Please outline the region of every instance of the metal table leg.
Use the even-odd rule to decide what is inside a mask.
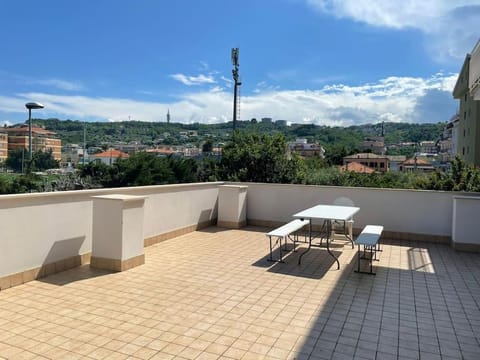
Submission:
[[[302,253],[299,257],[298,261],[298,265],[302,264],[301,263],[301,260],[304,255],[311,249],[312,237],[312,222],[310,218],[309,225],[309,245],[306,251]],[[302,218],[301,220],[303,221],[304,219]]]
[[[332,225],[331,224],[331,220],[327,220],[327,237],[326,241],[327,245],[327,250],[330,255],[334,258],[337,264],[337,270],[340,269],[340,266],[338,258],[331,252],[329,246],[330,234]]]

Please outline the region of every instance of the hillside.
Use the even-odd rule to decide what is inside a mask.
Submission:
[[[216,142],[223,142],[229,139],[232,129],[232,123],[210,124],[190,124],[129,121],[125,122],[86,122],[87,146],[96,146],[121,142],[129,143],[134,141],[148,145],[161,144],[180,144],[188,142],[199,145],[208,138]],[[238,121],[237,130],[260,133],[272,133],[279,132],[284,134],[289,141],[298,138],[306,138],[312,141],[316,141],[325,146],[343,146],[349,149],[353,149],[368,136],[381,136],[381,124],[371,124],[345,127],[329,127],[310,124],[305,125],[295,124],[291,126],[279,125],[275,123],[257,123],[250,121]],[[384,123],[385,143],[390,144],[402,142],[418,142],[424,140],[436,140],[440,139],[445,123],[428,124]],[[72,143],[82,143],[85,123],[77,120],[41,119],[34,119],[33,122],[57,133],[63,144]],[[187,131],[196,131],[198,136],[186,139],[178,134]]]

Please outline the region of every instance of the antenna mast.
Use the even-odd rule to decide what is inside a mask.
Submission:
[[[239,93],[238,88],[241,84],[241,81],[239,79],[239,70],[238,72],[239,64],[239,48],[232,48],[231,54],[232,66],[233,64],[234,68],[232,71],[232,73],[234,81],[234,93],[233,116],[233,131],[236,131],[237,109],[237,100],[239,103]]]

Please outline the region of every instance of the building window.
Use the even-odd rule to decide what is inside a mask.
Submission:
[[[466,120],[466,111],[464,111],[464,120]]]
[[[465,103],[467,100],[467,93],[465,93],[464,98]]]
[[[465,155],[465,149],[463,146],[462,151],[462,155]]]

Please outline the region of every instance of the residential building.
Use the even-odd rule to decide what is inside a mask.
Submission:
[[[125,153],[132,154],[139,151],[143,151],[147,149],[147,145],[142,144],[137,141],[132,141],[134,142],[124,143],[116,143],[114,146],[115,149]]]
[[[340,170],[344,172],[349,171],[347,172],[364,173],[368,173],[366,174],[374,173],[376,170],[370,167],[360,164],[362,163],[357,162],[353,161],[355,162],[350,162],[345,164],[345,165],[340,166]]]
[[[387,157],[389,160],[389,171],[400,171],[400,166],[405,160],[406,162],[406,156],[404,155],[387,155]]]
[[[374,154],[372,153],[358,153],[356,154],[350,155],[343,158],[343,165],[347,165],[354,162],[361,164],[361,165],[370,167],[377,171],[384,172],[389,172],[389,161],[388,157]]]
[[[5,133],[0,133],[0,161],[4,161],[7,159],[8,155],[8,135]]]
[[[455,85],[453,92],[453,97],[459,100],[458,143],[457,154],[468,164],[476,166],[480,166],[480,100],[475,100],[471,95],[469,88],[469,76],[471,55],[467,54]]]
[[[32,126],[32,151],[43,151],[45,152],[51,150],[54,159],[60,161],[61,159],[61,140],[57,138],[56,133],[37,126]],[[2,132],[8,134],[8,151],[22,149],[28,152],[29,144],[29,129],[28,125],[22,125],[20,126],[15,126],[2,129]]]
[[[437,154],[438,152],[438,147],[435,141],[421,141],[419,144],[420,148],[421,149],[419,149],[421,153],[430,154]]]
[[[403,162],[400,166],[400,171],[405,172],[420,172],[424,173],[427,172],[431,172],[435,169],[431,162],[427,160],[422,158],[415,157],[407,160]]]
[[[179,157],[183,156],[183,146],[174,146],[165,145],[161,146],[155,147],[157,148],[145,150],[149,153],[153,153],[161,157],[174,156]]]
[[[455,156],[457,152],[457,133],[459,118],[458,114],[455,114],[444,127],[442,135],[442,139],[437,142],[438,150],[438,160],[442,163],[450,163]]]
[[[83,147],[77,144],[67,144],[63,146],[62,145],[61,162],[61,166],[68,166],[77,164],[82,162],[83,160],[83,156],[84,152]]]
[[[325,151],[323,147],[319,144],[315,143],[308,143],[307,139],[296,139],[296,141],[288,144],[290,152],[294,152],[298,154],[303,157],[316,157],[324,159],[325,155]]]
[[[370,137],[368,138],[359,145],[359,150],[363,152],[369,151],[375,154],[380,155],[384,155],[386,151],[385,143],[384,141],[384,137],[378,136],[380,137]]]
[[[129,157],[129,154],[120,151],[112,148],[110,148],[103,152],[94,154],[90,156],[90,161],[100,161],[108,165],[111,165],[115,163],[119,158],[124,159]]]

